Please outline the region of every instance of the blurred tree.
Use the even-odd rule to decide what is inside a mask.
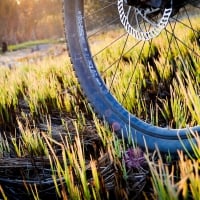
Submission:
[[[6,41],[8,43],[16,43],[25,41],[29,40],[33,40],[46,38],[53,37],[59,37],[63,36],[62,14],[61,7],[62,5],[61,0],[22,0],[18,1],[14,0],[0,0],[0,42]]]
[[[16,33],[18,27],[19,19],[18,9],[16,9],[17,5],[17,2],[13,0],[0,0],[0,42],[8,42],[15,41],[17,40],[16,36],[15,32]]]
[[[21,35],[24,39],[29,40],[41,39],[55,36],[54,33],[55,32],[57,33],[57,37],[60,37],[62,34],[62,26],[61,5],[62,5],[60,0],[35,0],[29,1],[25,0],[21,0],[20,3],[19,10],[20,8],[20,20],[21,24],[20,27],[22,27],[23,32],[21,32]],[[55,24],[59,24],[59,28],[54,26],[52,23],[54,20]],[[59,34],[57,30],[61,31],[60,32]]]

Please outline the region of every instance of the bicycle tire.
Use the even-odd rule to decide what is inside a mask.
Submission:
[[[75,73],[86,97],[100,118],[105,120],[119,137],[123,136],[123,137],[127,138],[131,135],[132,137],[141,148],[145,148],[147,144],[148,150],[154,150],[156,145],[161,152],[167,152],[176,153],[178,149],[184,149],[183,144],[190,152],[192,149],[190,142],[188,139],[188,133],[190,132],[188,128],[176,128],[160,127],[144,121],[128,111],[114,96],[106,84],[99,70],[96,62],[91,52],[89,41],[89,31],[86,30],[86,1],[80,0],[64,0],[63,4],[64,6],[64,23],[67,45]],[[116,8],[117,4],[116,1],[97,1],[102,3],[102,8],[97,10],[102,13],[103,9],[105,9],[104,13],[109,13],[106,7],[107,4],[108,9],[110,4]],[[191,127],[191,131],[200,133],[200,126],[196,125]],[[199,9],[198,5],[194,4],[195,9]],[[92,9],[90,12],[90,19],[92,19]],[[97,12],[94,12],[94,19],[97,15]],[[101,22],[100,18],[97,18],[99,23]],[[105,18],[101,21],[104,22]],[[176,11],[178,14],[179,10]],[[197,57],[200,56],[198,53]]]

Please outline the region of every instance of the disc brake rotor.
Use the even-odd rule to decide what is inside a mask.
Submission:
[[[136,8],[138,7],[129,6],[125,4],[124,0],[118,0],[118,10],[120,18],[120,20],[126,31],[131,35],[138,40],[149,40],[158,36],[163,29],[165,28],[169,21],[172,12],[172,8],[166,8],[162,10],[159,8]]]

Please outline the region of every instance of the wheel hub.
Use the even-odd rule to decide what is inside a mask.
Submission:
[[[140,7],[144,7],[142,8],[146,7],[161,8],[168,3],[169,3],[169,0],[126,0],[124,1],[127,5],[131,6]]]
[[[160,6],[167,2],[166,1],[158,0],[159,1],[153,0],[148,1],[146,0],[135,0],[137,1],[129,0],[118,0],[118,10],[120,18],[120,20],[126,31],[131,35],[138,40],[149,40],[158,36],[163,29],[165,28],[169,21],[169,19],[172,13],[172,5],[168,8],[160,8]]]

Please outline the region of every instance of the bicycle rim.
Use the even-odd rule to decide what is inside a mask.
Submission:
[[[190,5],[182,5],[182,7],[174,9],[170,11],[170,16],[166,17],[165,9],[154,9],[148,10],[125,5],[122,1],[109,0],[101,1],[64,0],[64,18],[67,43],[74,69],[84,93],[98,115],[103,119],[107,121],[115,133],[126,138],[131,136],[139,146],[144,147],[146,146],[151,150],[155,149],[155,144],[163,152],[175,152],[179,149],[183,149],[183,144],[189,150],[191,150],[191,146],[187,136],[190,131],[196,132],[200,132],[198,114],[198,110],[200,106],[199,90],[200,74],[199,70],[200,58],[200,22],[199,1],[191,1]],[[168,23],[159,25],[164,16]],[[189,124],[190,128],[186,128]]]

